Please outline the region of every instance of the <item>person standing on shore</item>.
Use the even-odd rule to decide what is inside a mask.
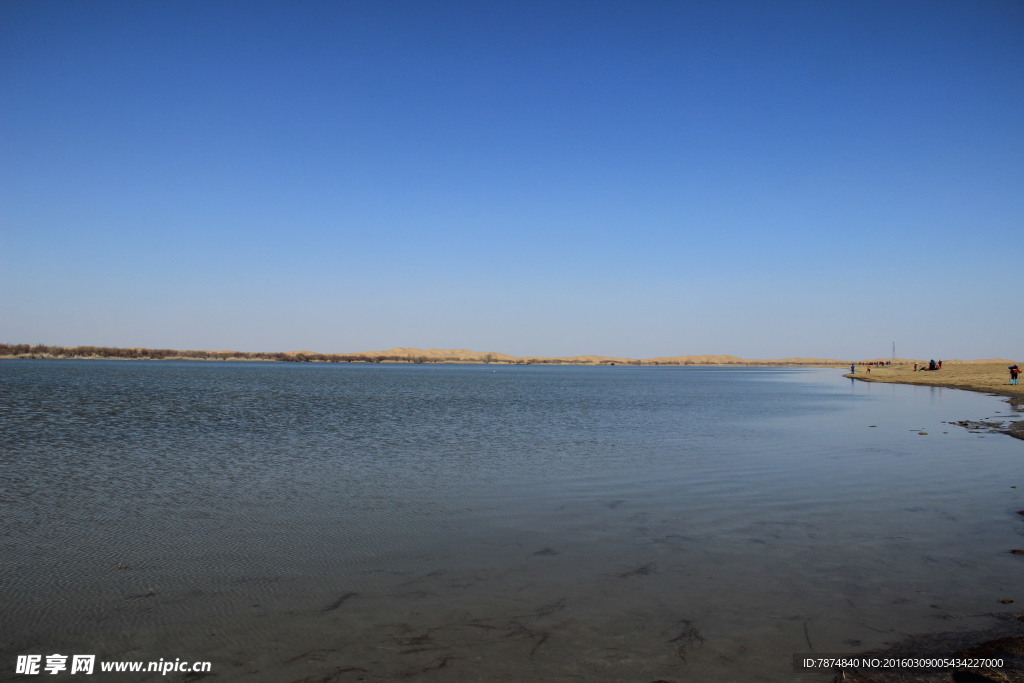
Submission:
[[[1015,364],[1009,367],[1010,375],[1010,385],[1019,385],[1019,377],[1020,371],[1019,366]]]

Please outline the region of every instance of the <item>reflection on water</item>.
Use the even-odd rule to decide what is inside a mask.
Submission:
[[[849,383],[835,370],[319,365],[88,361],[0,361],[0,478],[4,532],[0,544],[4,677],[19,653],[97,653],[101,659],[209,659],[220,680],[393,680],[793,680],[793,652],[844,652],[882,645],[909,633],[978,628],[1018,590],[1019,560],[1005,551],[1019,544],[1022,442],[996,435],[973,434],[943,421],[986,418],[1007,408],[995,398],[940,389]]]

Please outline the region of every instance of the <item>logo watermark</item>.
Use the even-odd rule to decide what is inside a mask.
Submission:
[[[24,675],[55,675],[60,673],[92,675],[97,669],[97,656],[93,654],[80,654],[66,655],[56,653],[48,655],[33,654],[18,655],[14,673]],[[184,661],[177,657],[174,661],[161,659],[157,661],[99,661],[98,666],[99,672],[141,672],[166,674],[173,673],[210,673],[212,668],[211,661]]]

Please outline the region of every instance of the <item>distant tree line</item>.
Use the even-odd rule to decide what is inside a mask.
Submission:
[[[280,353],[157,349],[88,346],[66,347],[60,346],[17,344],[0,344],[0,356],[35,358],[104,358],[161,360],[185,358],[190,359],[219,360],[235,359],[258,360],[284,360],[285,354]]]
[[[39,344],[0,344],[0,356],[22,358],[98,358],[156,360],[173,360],[177,359],[200,360],[242,360],[296,362],[362,362],[409,361],[408,358],[395,356],[356,354],[326,354],[270,352],[215,351],[82,346],[68,347]]]

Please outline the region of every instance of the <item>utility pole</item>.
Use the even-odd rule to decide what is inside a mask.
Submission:
[[[895,346],[895,341],[892,341],[892,360],[895,364],[896,357]]]

